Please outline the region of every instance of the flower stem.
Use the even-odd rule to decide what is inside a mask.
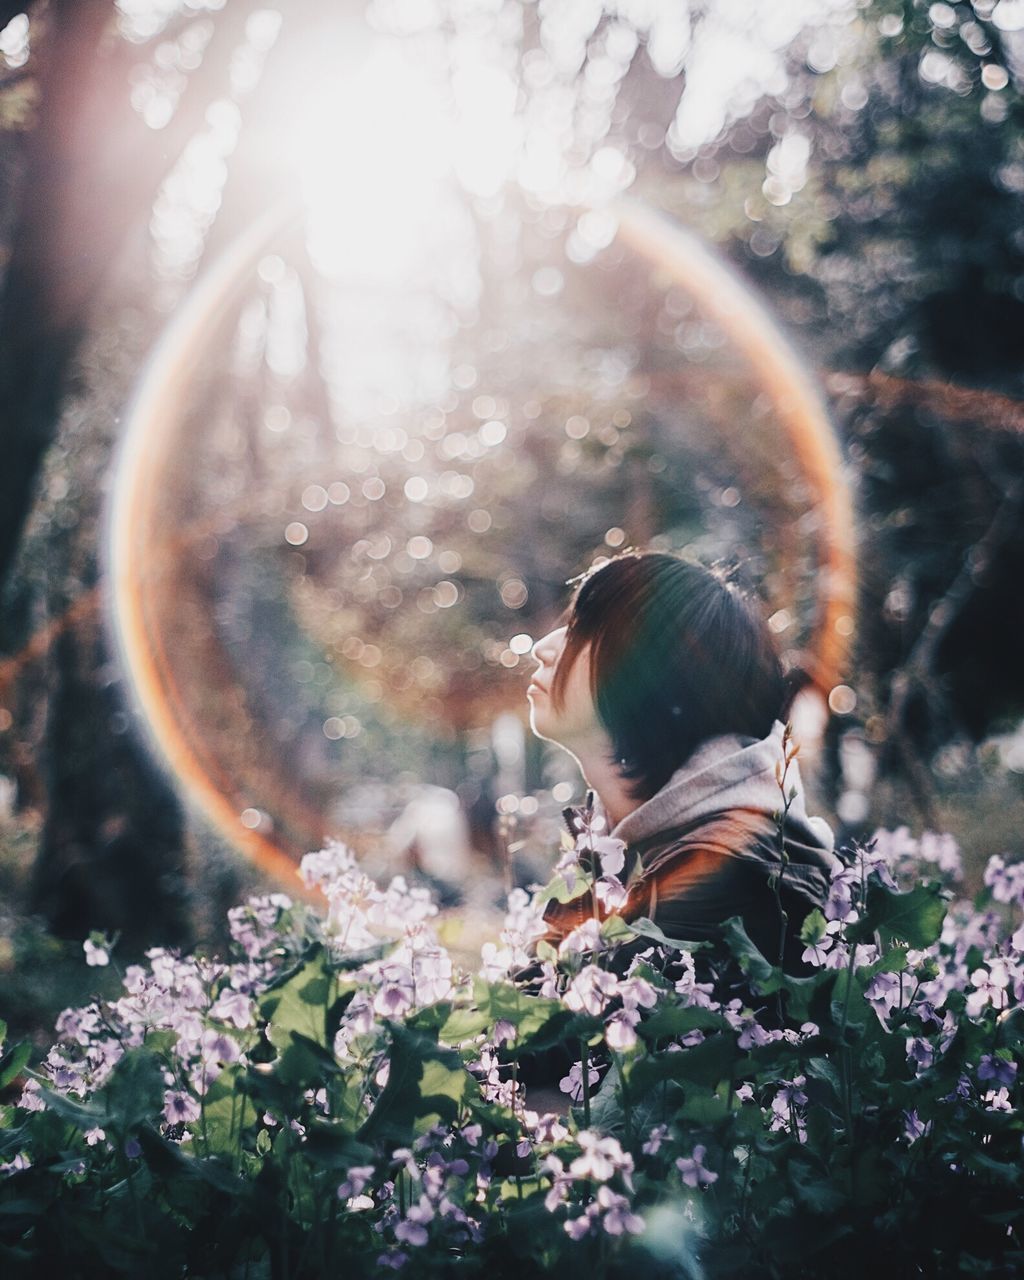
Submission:
[[[589,1129],[591,1121],[590,1094],[589,1067],[589,1055],[586,1040],[581,1038],[580,1042],[581,1056],[581,1075],[582,1097],[584,1116],[584,1127]]]

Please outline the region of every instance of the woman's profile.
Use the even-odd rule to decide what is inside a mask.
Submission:
[[[606,834],[625,843],[626,898],[614,909],[627,920],[647,916],[671,939],[714,943],[725,920],[737,915],[762,953],[792,972],[801,971],[799,927],[808,910],[824,903],[835,858],[831,831],[825,821],[807,816],[797,763],[787,757],[786,715],[791,694],[768,626],[755,605],[715,572],[670,553],[629,551],[579,578],[563,623],[534,644],[536,667],[527,693],[534,733],[571,753],[596,799],[591,814],[567,809],[566,818],[575,831],[595,813]],[[595,913],[589,894],[566,903],[551,902],[544,917],[555,942]]]

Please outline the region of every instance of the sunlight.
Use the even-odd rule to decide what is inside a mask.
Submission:
[[[452,169],[454,127],[438,85],[393,42],[378,40],[354,74],[319,86],[305,98],[305,113],[295,132],[297,147],[294,161],[307,210],[310,253],[318,270],[328,279],[356,279],[394,285],[410,277],[421,260],[430,225],[438,216],[443,202],[445,181]]]

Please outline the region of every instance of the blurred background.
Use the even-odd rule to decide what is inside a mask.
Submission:
[[[813,674],[823,709],[805,764],[816,806],[847,837],[883,826],[951,832],[963,846],[970,884],[991,853],[1019,854],[1024,792],[1024,106],[1024,0],[923,3],[908,0],[290,0],[275,7],[234,0],[0,0],[0,1018],[44,1034],[57,1011],[115,978],[82,965],[80,940],[97,928],[118,935],[125,959],[152,945],[221,946],[223,913],[247,892],[299,889],[291,868],[330,834],[353,843],[373,875],[403,873],[432,885],[467,945],[512,884],[546,879],[563,806],[582,797],[572,761],[529,736],[524,695],[532,642],[558,622],[572,576],[624,546],[670,547],[731,566],[762,598],[787,661]],[[830,416],[794,431],[793,351]],[[638,209],[678,235],[675,265],[622,228]],[[851,509],[856,535],[838,563],[827,554],[834,511]],[[807,439],[829,465],[809,468]]]

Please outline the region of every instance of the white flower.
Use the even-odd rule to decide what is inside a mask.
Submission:
[[[606,1182],[619,1170],[628,1178],[634,1168],[632,1156],[625,1152],[617,1140],[611,1137],[601,1137],[593,1131],[582,1130],[577,1138],[583,1153],[570,1164],[569,1172],[573,1179],[589,1178],[599,1182]]]
[[[94,934],[83,942],[83,947],[87,965],[93,967],[101,967],[109,965],[109,942],[100,935]]]
[[[603,948],[604,942],[601,936],[599,923],[594,919],[590,917],[566,935],[561,941],[558,948],[559,958],[572,954],[581,954],[587,952],[596,952]]]
[[[598,901],[607,913],[613,913],[619,910],[626,902],[628,898],[628,891],[619,879],[613,876],[603,876],[596,882],[595,893]]]
[[[589,847],[598,858],[601,874],[605,876],[617,877],[624,867],[626,846],[624,841],[611,837],[598,837],[589,840]]]
[[[613,1013],[606,1023],[605,1032],[605,1039],[610,1049],[619,1052],[626,1052],[635,1047],[637,1040],[635,1028],[640,1016],[638,1011],[624,1008]]]
[[[618,981],[614,975],[593,964],[588,964],[573,979],[564,997],[564,1004],[574,1012],[585,1012],[594,1016],[599,1016],[618,993]]]
[[[32,1112],[42,1111],[46,1109],[46,1105],[41,1095],[40,1087],[37,1081],[29,1079],[25,1085],[17,1106],[24,1110]]]

